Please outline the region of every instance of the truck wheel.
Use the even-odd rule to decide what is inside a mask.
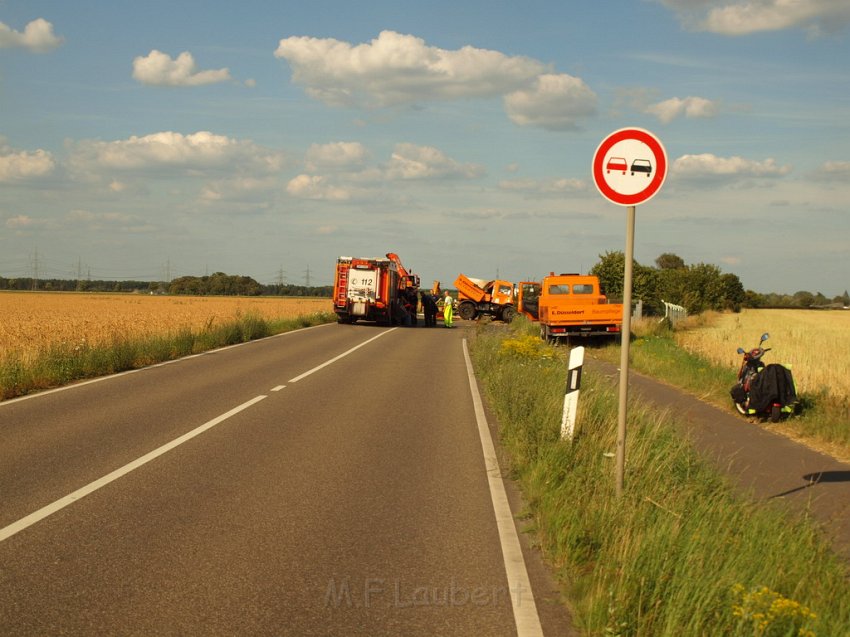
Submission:
[[[501,313],[501,318],[505,323],[509,323],[515,318],[517,313],[515,308],[512,306],[506,306]]]
[[[462,319],[467,320],[472,320],[476,315],[476,309],[474,304],[468,301],[464,301],[459,304],[458,310],[458,314]]]

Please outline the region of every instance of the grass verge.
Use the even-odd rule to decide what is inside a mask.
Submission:
[[[652,320],[633,323],[633,338],[630,349],[630,366],[635,370],[686,390],[704,400],[731,412],[735,411],[728,392],[735,382],[737,370],[718,366],[680,347],[675,341],[672,333],[665,325]],[[850,459],[850,403],[822,393],[800,393],[796,414],[778,425],[766,424],[780,432],[840,458]],[[594,350],[594,355],[615,363],[619,362],[620,350],[617,345]],[[699,329],[699,324],[685,323],[682,329]]]
[[[624,497],[615,496],[614,461],[607,454],[616,448],[617,389],[590,373],[584,374],[579,409],[580,432],[573,443],[559,440],[560,417],[566,373],[563,350],[543,345],[526,322],[517,320],[507,332],[481,329],[471,345],[476,371],[500,423],[501,440],[510,457],[511,471],[521,484],[526,499],[529,528],[561,578],[576,623],[586,635],[659,636],[704,635],[761,636],[850,635],[850,591],[845,564],[837,558],[810,522],[790,517],[777,507],[745,500],[677,434],[669,415],[662,415],[639,403],[631,404]]]
[[[267,320],[252,312],[237,316],[231,321],[214,326],[210,325],[199,331],[185,329],[171,334],[133,339],[116,334],[110,343],[103,345],[56,345],[27,361],[11,352],[0,360],[0,399],[7,399],[85,379],[137,368],[225,346],[257,339],[301,328],[336,321],[336,316],[332,312],[305,314],[295,318]]]

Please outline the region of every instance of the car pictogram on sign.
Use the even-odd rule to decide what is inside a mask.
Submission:
[[[630,171],[632,176],[637,172],[646,173],[647,177],[650,177],[652,172],[652,166],[650,161],[646,159],[635,159],[632,163]]]
[[[626,159],[621,157],[611,157],[608,161],[606,165],[607,172],[610,173],[612,170],[617,171],[621,171],[624,175],[628,169],[628,165]]]

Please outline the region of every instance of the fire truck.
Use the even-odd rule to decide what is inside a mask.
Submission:
[[[402,264],[398,256],[393,253],[387,253],[386,258],[359,258],[342,256],[337,259],[334,286],[334,310],[340,323],[354,323],[359,320],[375,322],[382,325],[404,324],[412,316],[415,321],[419,283],[419,276],[408,271]]]

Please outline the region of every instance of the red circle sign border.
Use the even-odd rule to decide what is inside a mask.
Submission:
[[[592,167],[593,177],[597,188],[604,197],[613,203],[626,206],[631,206],[644,203],[653,197],[661,187],[666,178],[667,166],[666,152],[660,140],[647,130],[636,128],[625,128],[613,132],[600,143],[594,155]],[[627,139],[632,139],[645,143],[652,151],[656,160],[656,170],[653,178],[645,189],[632,195],[625,195],[612,189],[605,180],[603,166],[605,157],[609,149],[617,143]]]

